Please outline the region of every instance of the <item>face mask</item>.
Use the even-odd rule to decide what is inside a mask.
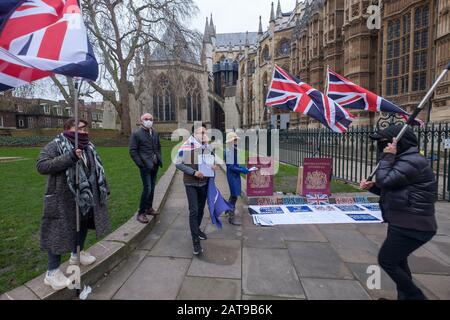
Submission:
[[[143,123],[144,127],[148,128],[149,129],[153,127],[153,121],[151,121],[147,120],[149,121],[144,121]]]

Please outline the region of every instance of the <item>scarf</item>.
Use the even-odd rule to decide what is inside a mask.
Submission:
[[[78,203],[81,215],[86,216],[94,206],[94,200],[92,191],[92,187],[86,174],[84,166],[80,166],[79,175],[79,183],[78,187],[79,193],[79,199]],[[92,152],[95,164],[95,172],[100,194],[100,202],[102,205],[106,205],[108,193],[106,182],[104,169],[101,161],[97,153],[93,144],[89,142],[87,147]],[[65,134],[60,134],[54,140],[58,147],[60,155],[73,153],[74,146],[68,138],[66,138]],[[76,166],[72,166],[66,170],[67,181],[69,188],[76,199],[77,194],[76,181]]]
[[[78,147],[77,149],[83,150],[90,144],[89,137],[88,133],[78,133],[78,138],[79,136],[78,143]],[[66,138],[73,144],[71,145],[75,145],[75,132],[71,131],[64,131],[63,135]]]

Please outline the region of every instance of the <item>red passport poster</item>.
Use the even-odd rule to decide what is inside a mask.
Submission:
[[[268,196],[273,196],[273,189],[274,175],[273,162],[271,158],[265,157],[249,157],[248,168],[257,167],[261,170],[250,173],[247,177],[247,197]]]
[[[318,194],[331,195],[330,188],[330,183],[332,172],[332,158],[304,158],[303,179],[303,196],[310,195]]]

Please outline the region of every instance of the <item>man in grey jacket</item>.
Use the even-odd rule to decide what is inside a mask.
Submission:
[[[198,255],[203,252],[200,242],[200,240],[207,240],[207,236],[200,230],[207,198],[208,179],[199,171],[198,158],[199,155],[210,155],[213,154],[207,144],[208,140],[205,127],[202,126],[192,130],[192,135],[188,140],[181,148],[177,158],[176,166],[178,170],[182,171],[184,174],[183,180],[185,185],[187,197],[189,205],[189,221],[194,250],[193,251],[194,255]]]
[[[153,116],[150,114],[144,114],[141,118],[141,127],[131,135],[129,152],[131,157],[140,170],[140,173],[143,185],[143,191],[141,196],[139,212],[138,213],[137,220],[144,224],[150,223],[147,215],[157,216],[157,212],[153,208],[154,193],[158,171],[162,166],[161,147],[159,135],[153,127]]]

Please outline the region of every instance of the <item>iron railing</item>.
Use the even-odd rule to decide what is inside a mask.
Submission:
[[[304,158],[319,157],[328,157],[333,159],[333,168],[334,178],[352,183],[358,183],[363,179],[368,177],[377,164],[378,154],[376,145],[370,138],[370,134],[376,131],[376,127],[362,126],[352,127],[346,134],[338,134],[325,129],[308,129],[286,130],[280,131],[280,161],[295,166],[302,166]],[[444,148],[445,141],[450,139],[450,124],[431,124],[424,127],[414,129],[419,141],[420,146],[424,155],[430,162],[436,175],[439,189],[439,200],[450,200],[450,150]]]

